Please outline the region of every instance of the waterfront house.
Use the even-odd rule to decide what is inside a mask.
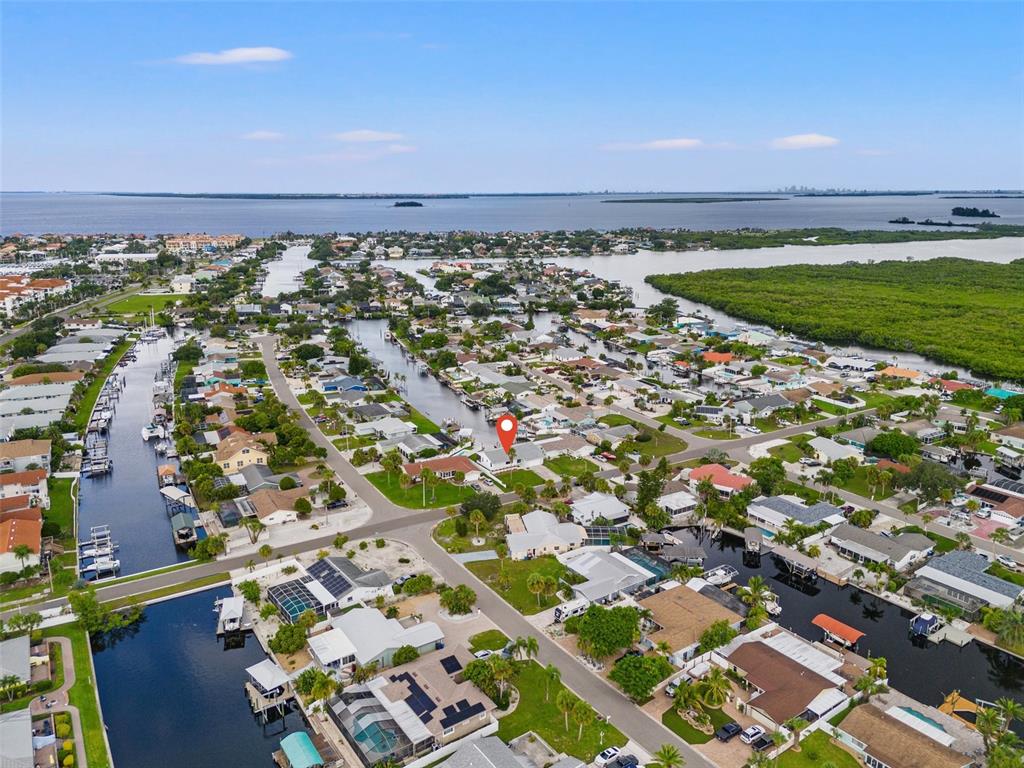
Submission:
[[[510,559],[521,560],[547,555],[556,555],[581,547],[586,541],[587,537],[585,529],[576,523],[560,522],[556,516],[549,512],[537,509],[523,515],[511,514],[505,515],[505,523],[508,533],[506,540]]]
[[[779,729],[788,719],[801,716],[810,723],[810,729],[824,726],[830,717],[842,710],[850,700],[845,688],[850,681],[840,675],[845,660],[841,654],[833,654],[769,623],[755,632],[740,636],[714,654],[713,659],[742,678],[754,692],[746,704],[746,713],[771,731]]]
[[[594,447],[578,435],[566,434],[558,437],[542,440],[537,443],[544,451],[547,458],[555,458],[566,455],[576,458],[592,455]]]
[[[422,655],[444,647],[444,635],[439,626],[433,621],[422,621],[405,626],[397,619],[387,618],[376,608],[354,608],[331,620],[332,630],[310,637],[309,644],[311,654],[319,666],[325,670],[339,670],[350,672],[355,665],[364,666],[376,664],[380,667],[391,666],[394,653],[403,646],[413,647]]]
[[[1020,451],[1024,451],[1024,422],[1011,425],[992,431],[992,439],[1001,445]]]
[[[275,605],[287,620],[293,622],[306,610],[311,610],[319,616],[325,616],[332,611],[375,599],[379,596],[390,595],[393,591],[391,587],[392,579],[383,570],[364,571],[346,558],[338,557],[320,558],[305,569],[301,567],[297,577],[270,586],[267,591],[268,601]]]
[[[218,443],[214,456],[216,463],[224,470],[232,470],[237,471],[251,465],[264,465],[269,464],[269,454],[265,445],[257,440],[255,436],[245,432],[237,432],[227,436]]]
[[[931,598],[963,609],[965,613],[976,614],[979,604],[1003,608],[1013,606],[1024,594],[1024,587],[986,573],[991,564],[986,556],[976,552],[955,550],[934,558],[916,571],[915,576],[905,587],[905,591],[909,596],[921,599]]]
[[[373,435],[383,439],[393,439],[415,433],[418,429],[413,422],[400,419],[393,416],[388,416],[376,420],[356,425],[354,431],[357,436]]]
[[[903,571],[930,556],[934,550],[934,542],[925,535],[916,533],[905,533],[894,536],[886,536],[846,523],[841,523],[829,534],[829,543],[843,556],[855,562],[877,563],[889,565],[899,571]]]
[[[41,440],[27,439],[0,443],[0,473],[11,472],[18,472],[39,468],[50,471],[51,440]]]
[[[721,498],[729,498],[734,494],[744,491],[754,483],[753,479],[743,474],[731,472],[728,468],[720,464],[712,463],[693,468],[689,471],[688,480],[692,490],[697,491],[701,481],[706,478],[710,479]]]
[[[482,451],[478,462],[481,467],[492,472],[496,472],[516,467],[529,468],[540,466],[545,458],[545,451],[541,445],[530,442],[520,442],[512,446],[515,452],[513,456],[507,453],[501,448]]]
[[[48,509],[49,503],[47,480],[47,471],[41,468],[0,474],[0,499],[4,499],[26,495],[32,498],[35,505]]]
[[[396,670],[377,676],[363,684],[350,685],[329,705],[328,713],[365,766],[372,766],[384,763],[398,763],[454,743],[494,723],[495,703],[464,677],[464,667],[474,659],[464,648],[456,647],[439,653],[430,653]]]
[[[853,708],[835,728],[835,736],[842,744],[856,753],[866,765],[872,768],[966,768],[975,764],[972,758],[951,748],[954,738],[934,719],[908,707],[891,706],[884,711],[870,702]]]
[[[800,498],[789,496],[775,496],[771,497],[759,497],[748,504],[747,515],[754,525],[768,526],[774,530],[784,530],[788,520],[804,526],[814,527],[823,524],[830,527],[840,525],[845,519],[841,509],[821,501],[808,507]]]
[[[622,595],[628,595],[656,582],[658,575],[635,562],[623,553],[600,550],[585,550],[557,556],[565,566],[584,579],[582,583],[575,584],[571,587],[576,598],[585,598],[591,602],[610,602]]]
[[[743,615],[728,608],[687,585],[678,585],[637,601],[640,608],[650,614],[642,620],[642,639],[640,645],[646,650],[655,650],[663,643],[668,644],[670,660],[679,667],[695,655],[700,644],[701,635],[715,622],[725,621],[738,631],[744,619]],[[700,584],[704,584],[703,580],[695,580]]]
[[[295,522],[298,518],[298,514],[295,508],[295,502],[306,494],[306,490],[302,488],[295,488],[284,491],[273,488],[265,488],[236,501],[242,511],[242,517],[254,515],[265,525],[269,526],[291,522]]]
[[[249,494],[260,490],[269,489],[278,489],[282,480],[287,477],[295,481],[297,486],[301,486],[302,482],[297,474],[293,473],[274,474],[267,465],[261,464],[252,464],[243,468],[236,473],[229,475],[229,479],[237,486],[243,486]]]
[[[597,520],[603,520],[612,525],[626,521],[629,516],[629,508],[614,495],[595,491],[573,503],[570,515],[575,522],[581,525],[595,525]]]
[[[0,573],[9,572],[18,572],[28,566],[40,566],[42,520],[37,511],[29,510],[29,514],[25,515],[14,514],[6,515],[4,520],[0,523]],[[22,546],[28,547],[29,554],[24,560],[18,557],[16,550]]]

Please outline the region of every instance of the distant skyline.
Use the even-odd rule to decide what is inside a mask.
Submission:
[[[512,193],[596,191],[753,191],[795,186],[884,190],[941,189],[1021,189],[1024,183],[1024,4],[1018,3],[437,3],[2,3],[2,190],[283,193]]]

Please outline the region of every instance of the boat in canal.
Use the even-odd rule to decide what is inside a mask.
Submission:
[[[143,427],[141,431],[142,439],[147,441],[153,438],[165,438],[166,434],[165,430],[162,426],[151,423]]]
[[[733,582],[739,574],[737,569],[728,565],[721,565],[706,571],[700,577],[713,586],[723,586]]]
[[[912,637],[928,637],[933,635],[941,629],[945,622],[938,616],[930,612],[923,612],[913,616],[910,621],[909,630]]]

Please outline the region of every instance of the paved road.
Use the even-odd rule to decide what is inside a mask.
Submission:
[[[46,314],[37,319],[56,316],[67,318],[85,305],[93,304],[98,307],[107,305],[139,290],[141,284],[133,284],[118,291],[99,298],[93,297]],[[5,344],[30,330],[33,321],[30,321],[1,335],[0,336],[0,345]]]

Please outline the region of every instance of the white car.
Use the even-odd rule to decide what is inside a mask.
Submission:
[[[612,761],[619,755],[620,751],[619,747],[612,746],[602,751],[594,760],[595,764],[603,766]]]
[[[986,508],[982,507],[975,512],[975,516],[981,519],[987,519],[991,517],[991,510]]]
[[[1010,555],[1001,554],[996,557],[996,561],[1000,564],[1009,569],[1014,570],[1017,568],[1017,563]]]
[[[740,734],[740,738],[743,743],[749,744],[756,740],[765,734],[765,729],[758,725],[751,725]]]
[[[476,652],[473,654],[475,658],[480,659],[487,659],[495,653],[493,651],[484,649]]]

